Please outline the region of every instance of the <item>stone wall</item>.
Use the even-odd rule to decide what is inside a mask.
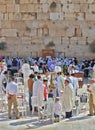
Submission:
[[[68,56],[76,56],[80,57],[84,56],[88,57],[93,56],[90,52],[89,49],[89,45],[95,38],[95,0],[0,0],[0,42],[3,42],[2,41],[7,43],[7,47],[5,51],[0,51],[0,54],[19,56],[27,56],[31,54],[35,55],[41,55],[41,50],[46,48],[47,50],[47,44],[51,41],[53,41],[55,45],[53,48],[55,49],[55,52],[64,52]],[[53,47],[48,47],[51,48]]]

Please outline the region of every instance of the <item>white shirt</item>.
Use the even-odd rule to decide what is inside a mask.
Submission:
[[[12,81],[8,83],[6,88],[6,92],[12,95],[17,94],[17,84],[13,81]]]
[[[60,115],[62,111],[62,105],[60,101],[56,102],[55,101],[54,108],[54,113],[58,115]]]

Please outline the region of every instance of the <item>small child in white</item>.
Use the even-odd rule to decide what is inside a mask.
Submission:
[[[55,117],[54,122],[59,122],[61,117],[62,109],[62,105],[60,101],[60,97],[56,97],[55,99],[54,108],[54,119]]]

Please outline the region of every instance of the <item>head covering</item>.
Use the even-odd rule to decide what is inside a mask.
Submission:
[[[49,80],[45,77],[44,76],[43,81],[47,81]]]

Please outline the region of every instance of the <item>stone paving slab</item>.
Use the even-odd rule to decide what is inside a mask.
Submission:
[[[42,122],[39,122],[37,118],[38,117],[31,117],[21,118],[17,120],[16,119],[10,120],[8,119],[0,121],[0,130],[9,130],[13,129],[14,130],[29,130],[27,129],[31,130],[35,129],[36,130],[61,130],[65,129],[63,130],[95,130],[95,116],[90,117],[86,115],[88,114],[86,112],[85,114],[83,113],[79,115],[79,116],[71,118],[72,119],[64,119],[58,123],[54,123],[52,124],[50,120],[46,120]]]

